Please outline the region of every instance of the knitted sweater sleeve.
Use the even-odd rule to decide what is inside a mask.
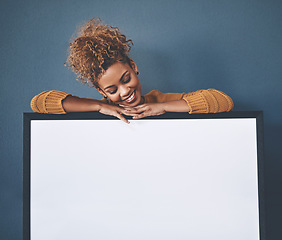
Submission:
[[[146,103],[152,103],[173,101],[182,99],[186,101],[190,109],[189,114],[198,113],[211,113],[228,112],[232,110],[234,105],[232,99],[226,94],[220,91],[213,89],[208,89],[206,90],[199,90],[195,92],[185,93],[162,93],[156,90],[151,91],[151,92],[144,96]]]
[[[33,111],[36,112],[40,113],[59,114],[66,114],[66,112],[63,107],[63,103],[62,103],[65,98],[69,96],[75,96],[68,93],[62,91],[52,90],[50,91],[45,91],[35,96],[31,101],[30,105]],[[96,101],[99,101],[103,103],[110,103],[105,98]]]
[[[67,96],[72,95],[70,94],[65,92],[54,90],[50,91],[45,91],[35,96],[31,101],[31,107],[34,112],[42,113],[59,114],[64,114],[66,113],[63,107],[62,102]]]
[[[226,94],[218,90],[214,89],[209,89],[205,90],[200,90],[184,95],[183,98],[187,103],[190,108],[191,109],[189,113],[211,113],[228,112],[232,110],[234,106],[232,99]]]

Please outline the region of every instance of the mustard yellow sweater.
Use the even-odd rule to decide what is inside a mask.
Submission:
[[[171,101],[184,99],[191,109],[189,113],[210,113],[227,112],[233,110],[233,102],[231,98],[223,92],[213,89],[208,89],[206,90],[199,90],[195,92],[185,93],[162,93],[158,90],[154,90],[145,95],[144,96],[145,103],[158,103]],[[54,90],[50,91],[45,91],[35,96],[31,101],[31,107],[34,112],[56,114],[64,114],[66,113],[63,107],[62,102],[65,98],[71,94],[61,91]],[[106,99],[99,100],[99,101],[110,104],[114,104],[112,102]]]

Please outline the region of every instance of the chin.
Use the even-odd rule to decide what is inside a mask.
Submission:
[[[141,104],[139,103],[142,101],[138,101],[137,103],[137,101],[133,104],[127,105],[131,107],[135,107]]]

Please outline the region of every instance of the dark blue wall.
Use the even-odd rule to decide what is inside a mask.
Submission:
[[[268,0],[216,0],[156,1],[76,0],[24,0],[2,0],[0,4],[0,16],[1,22],[0,43],[1,55],[0,70],[1,82],[0,91],[1,115],[0,136],[1,140],[0,181],[0,239],[13,240],[21,239],[22,209],[22,113],[31,111],[29,104],[32,97],[41,91],[54,89],[66,91],[79,96],[101,98],[95,89],[91,89],[75,81],[75,75],[64,66],[67,54],[68,41],[79,24],[95,16],[99,16],[107,23],[117,26],[129,37],[133,39],[135,45],[131,55],[138,65],[144,93],[155,88],[165,92],[187,92],[205,88],[217,88],[229,94],[234,100],[236,110],[263,110],[265,121],[265,161],[267,204],[267,221],[268,239],[278,239],[282,234],[281,226],[282,206],[281,148],[282,120],[282,80],[282,1]]]

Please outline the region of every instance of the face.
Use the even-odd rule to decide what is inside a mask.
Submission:
[[[132,60],[132,67],[129,66],[129,64],[119,62],[115,63],[107,69],[104,75],[98,80],[99,87],[98,91],[104,96],[107,97],[116,104],[121,105],[132,107],[136,106],[140,104],[142,100],[141,91],[141,85],[139,80],[137,77],[136,73],[138,70],[136,65]]]

